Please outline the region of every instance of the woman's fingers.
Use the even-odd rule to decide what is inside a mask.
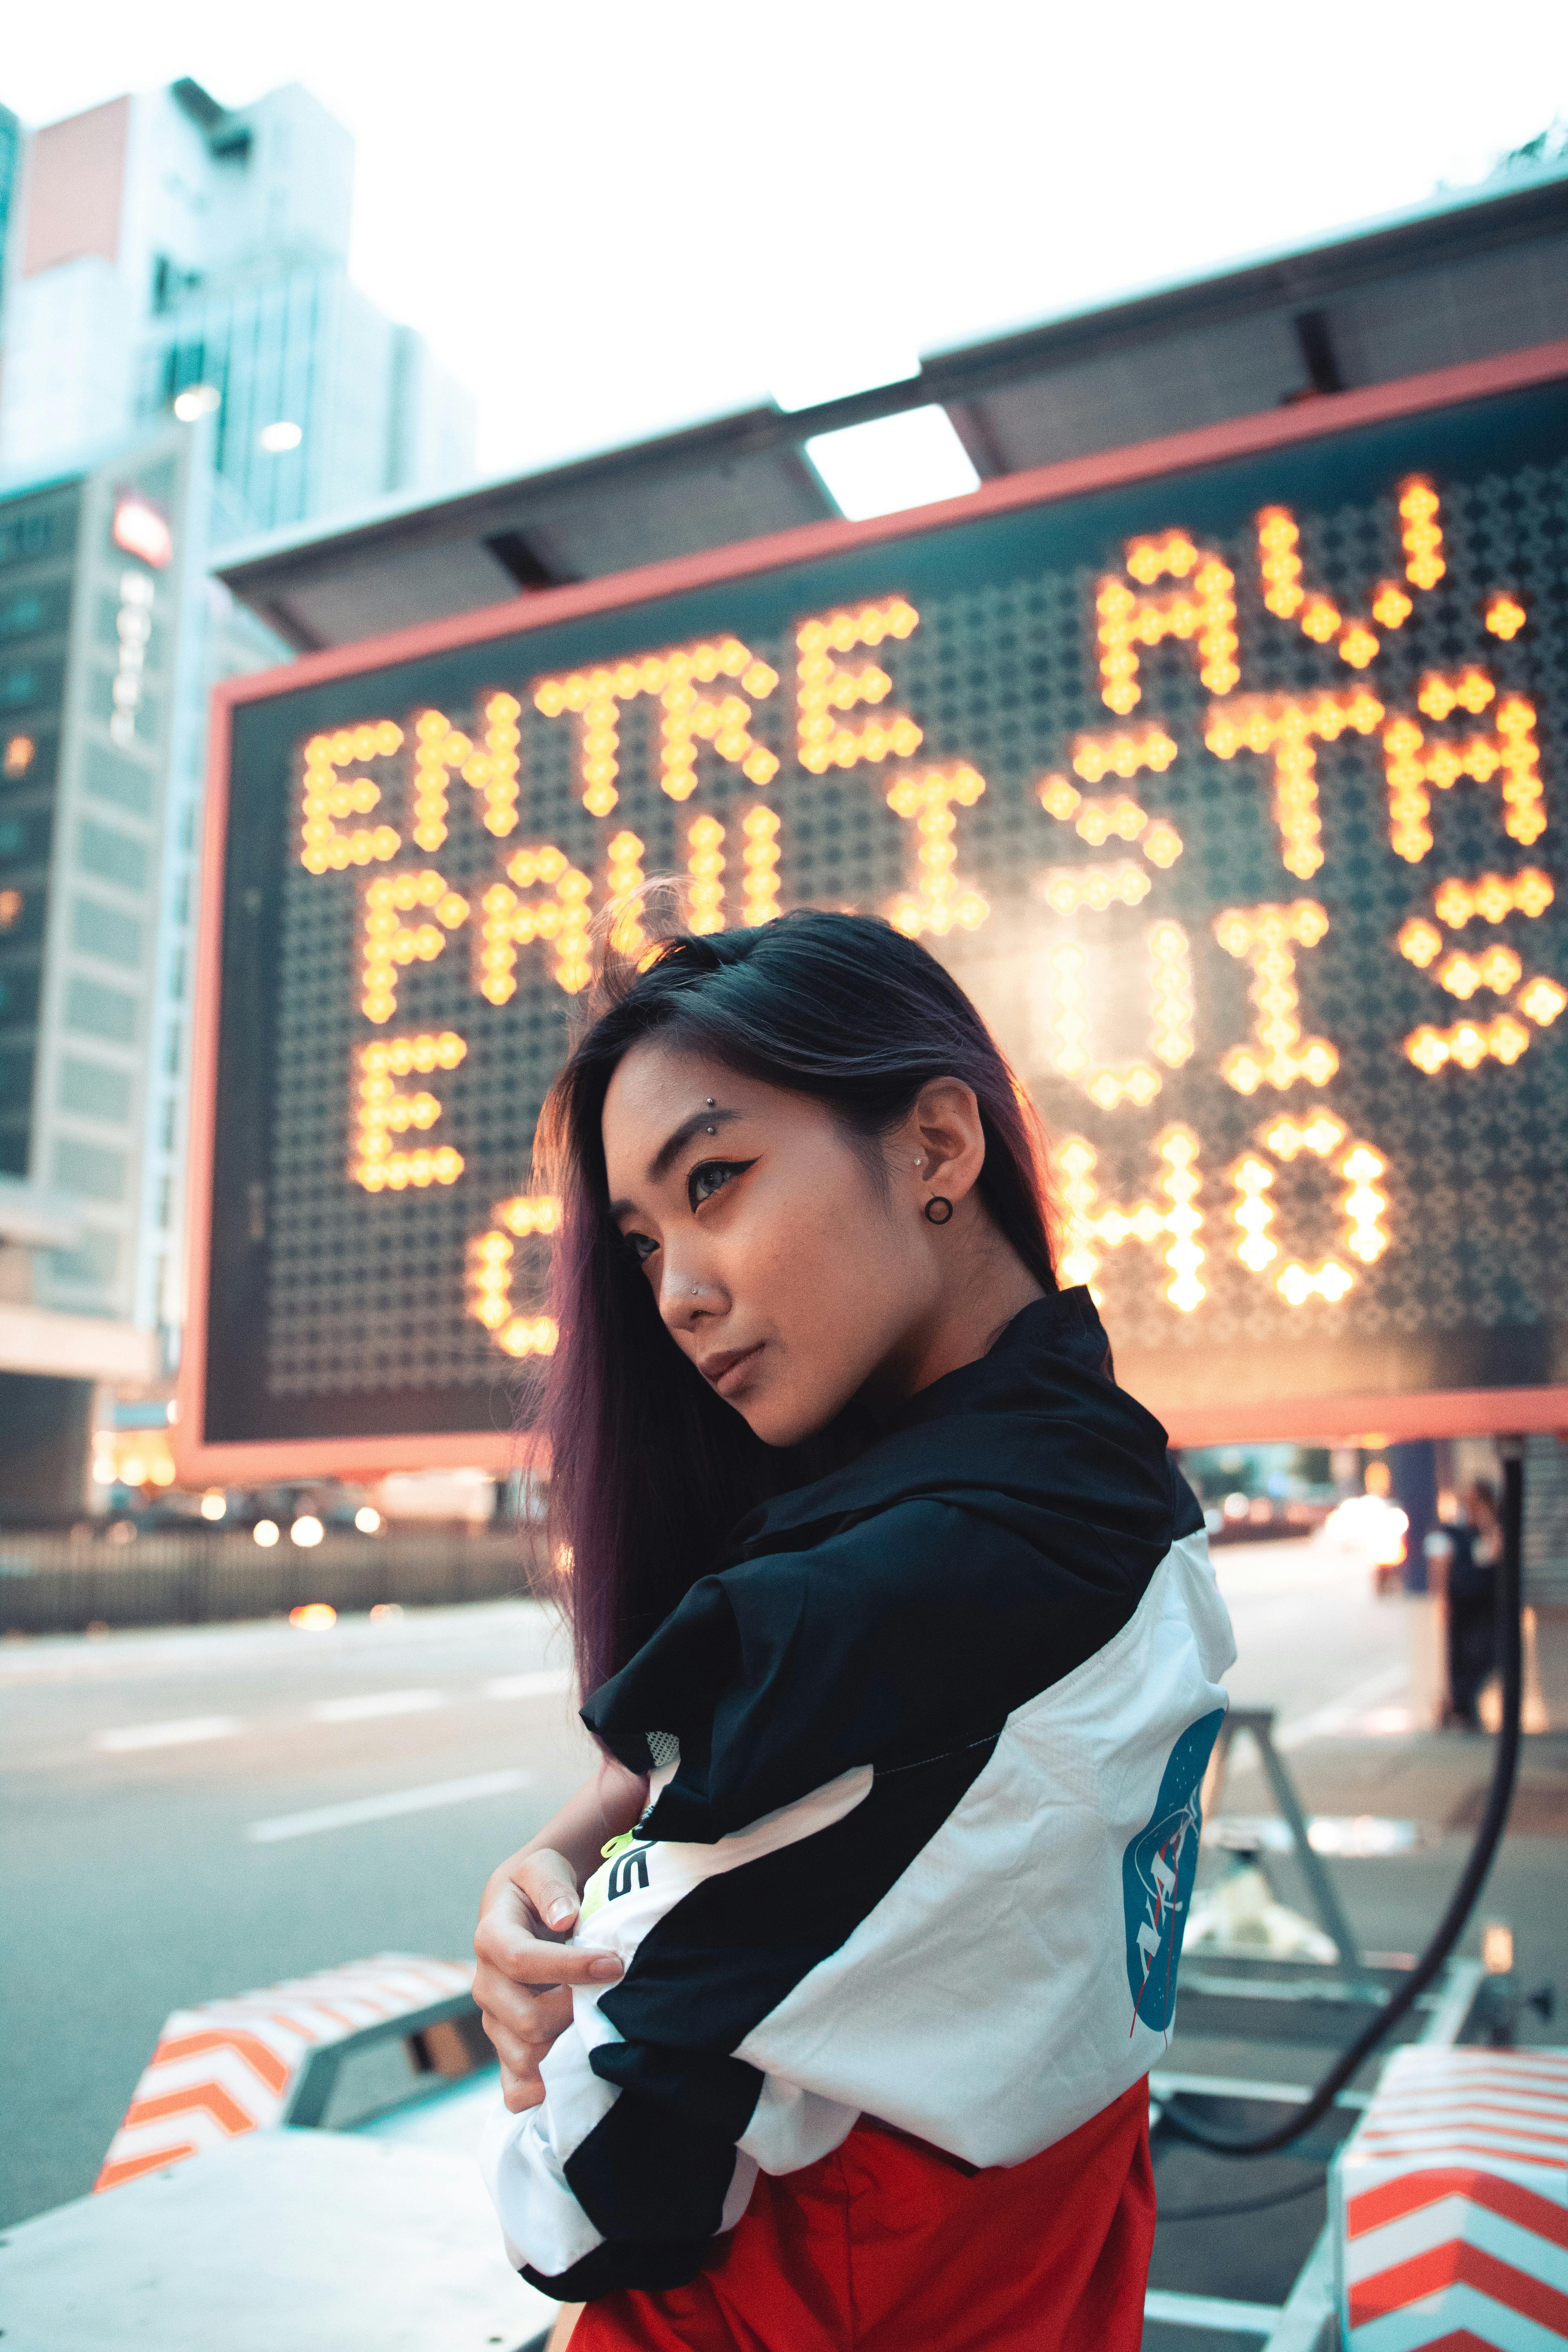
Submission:
[[[521,2112],[539,2104],[545,2095],[539,2067],[552,2046],[571,2021],[572,1996],[563,1986],[550,1992],[527,1995],[503,1979],[494,1987],[487,1980],[483,1992],[477,1974],[476,1997],[480,1998],[484,2030],[495,2048],[500,2063],[504,2101],[510,2112]]]
[[[473,1943],[480,1965],[520,1986],[616,1982],[623,1973],[621,1963],[607,1954],[574,1950],[551,1941],[543,1931],[552,1927],[557,1934],[575,1924],[578,1909],[575,1883],[563,1856],[541,1852],[503,1866],[489,1881]]]
[[[528,1855],[511,1873],[512,1882],[532,1906],[540,1921],[552,1933],[568,1933],[576,1924],[580,1906],[576,1881],[563,1855],[547,1848]]]
[[[503,2039],[520,2051],[531,2046],[545,2049],[571,2022],[572,1999],[570,1989],[561,1986],[541,1991],[527,1991],[488,1969],[476,1969],[474,1993],[483,2014],[486,2032],[500,2049]]]
[[[543,2094],[539,2069],[551,2046],[570,2020],[570,1995],[554,1996],[558,2008],[552,2017],[549,2000],[537,2003],[534,2016],[521,2032],[491,2009],[483,2013],[483,2027],[496,2050],[508,2104],[514,2111],[537,2103]]]
[[[509,1980],[482,1967],[476,1971],[475,1996],[480,2004],[483,2028],[498,2053],[505,2104],[514,2113],[539,2104],[544,2095],[539,2070],[542,2061],[572,2019],[572,1995],[563,1985],[544,1992],[527,1993]]]
[[[543,1939],[521,1919],[510,1919],[492,1907],[482,1914],[473,1942],[481,1967],[519,1987],[533,1987],[615,1982],[624,1974],[621,1961],[604,1952],[573,1948]],[[476,1980],[476,1997],[484,2004]]]

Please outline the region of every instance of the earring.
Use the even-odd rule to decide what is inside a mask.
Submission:
[[[923,1208],[923,1213],[928,1222],[935,1225],[943,1225],[950,1221],[953,1213],[953,1204],[950,1199],[938,1195],[928,1199]]]

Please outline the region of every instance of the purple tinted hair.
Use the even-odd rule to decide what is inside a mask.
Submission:
[[[543,1375],[533,1426],[551,1446],[550,1539],[570,1556],[569,1594],[577,1664],[584,1696],[624,1664],[697,1580],[721,1562],[726,1536],[755,1504],[819,1474],[831,1457],[831,1438],[786,1450],[767,1447],[698,1374],[663,1325],[652,1289],[610,1221],[600,1118],[610,1078],[626,1052],[648,1035],[830,1106],[852,1138],[869,1145],[902,1119],[923,1085],[942,1075],[961,1078],[977,1097],[986,1147],[979,1192],[998,1229],[1045,1290],[1056,1290],[1037,1117],[970,1000],[933,955],[879,919],[805,909],[757,929],[668,939],[646,967],[610,956],[591,1007],[597,1016],[555,1081],[538,1124],[535,1183],[561,1199],[551,1289],[559,1342]]]

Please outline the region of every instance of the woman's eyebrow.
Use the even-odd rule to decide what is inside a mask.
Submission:
[[[690,1139],[700,1130],[729,1123],[742,1116],[739,1111],[706,1107],[689,1117],[678,1127],[660,1148],[646,1171],[649,1183],[657,1183]],[[616,1223],[626,1214],[634,1213],[636,1204],[630,1199],[624,1198],[610,1202],[607,1213],[611,1221]]]
[[[647,1171],[647,1181],[657,1183],[692,1137],[705,1129],[731,1123],[741,1116],[739,1111],[706,1107],[692,1114],[671,1133],[651,1160]]]

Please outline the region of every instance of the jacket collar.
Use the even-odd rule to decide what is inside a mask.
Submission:
[[[1138,1455],[1154,1454],[1163,1468],[1166,1434],[1156,1420],[1114,1383],[1109,1343],[1089,1294],[1081,1286],[1035,1300],[1009,1322],[986,1355],[945,1375],[908,1400],[852,1461],[758,1507],[739,1524],[731,1538],[732,1557],[742,1559],[773,1549],[796,1549],[804,1533],[922,1494],[953,1495],[973,1487],[1027,1494],[1058,1484],[1063,1443],[1089,1424]]]

